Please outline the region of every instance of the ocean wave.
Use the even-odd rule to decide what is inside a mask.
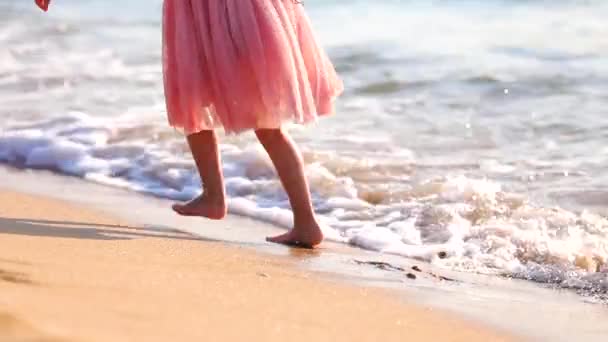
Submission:
[[[608,219],[589,212],[577,213],[558,208],[550,208],[532,205],[524,194],[505,192],[497,182],[463,176],[442,177],[415,182],[402,175],[411,165],[402,168],[328,154],[315,156],[308,154],[306,172],[310,181],[316,208],[320,215],[326,233],[331,239],[370,250],[424,260],[441,266],[464,271],[497,274],[606,294],[608,249]],[[165,139],[155,140],[148,134],[125,134],[139,131],[133,117],[109,120],[77,112],[33,122],[14,122],[0,135],[0,161],[22,168],[46,169],[96,182],[175,200],[187,200],[199,194],[200,184],[196,171],[183,145],[182,136],[166,134]],[[259,145],[245,144],[241,146],[226,143],[222,148],[230,212],[289,228],[292,222],[287,199],[275,174],[270,161]],[[383,186],[390,182],[403,184],[397,192]],[[510,171],[493,163],[484,167],[504,172]],[[380,177],[378,182],[368,182],[372,177]],[[152,127],[142,127],[149,134]],[[159,133],[166,129],[156,128]]]

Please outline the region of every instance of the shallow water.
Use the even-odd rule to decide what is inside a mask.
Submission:
[[[601,1],[331,1],[309,0],[305,3],[322,41],[344,79],[347,91],[339,101],[337,115],[308,128],[292,127],[292,132],[304,149],[316,205],[331,239],[373,250],[426,260],[437,266],[480,273],[499,274],[555,284],[605,299],[608,289],[608,220],[606,180],[608,124],[608,4]],[[0,83],[0,116],[0,160],[20,167],[43,168],[166,198],[185,200],[197,194],[200,187],[182,137],[166,127],[160,68],[160,1],[141,1],[61,1],[45,16],[21,2],[4,0],[0,2],[0,47]],[[290,227],[288,204],[268,160],[250,134],[224,138],[223,152],[231,212]]]

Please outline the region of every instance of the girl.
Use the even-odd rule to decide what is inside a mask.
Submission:
[[[282,127],[285,122],[306,123],[316,121],[317,117],[332,113],[334,99],[342,92],[342,85],[331,63],[315,38],[300,0],[164,0],[163,17],[163,63],[164,85],[169,125],[185,133],[203,185],[202,195],[187,203],[173,205],[173,210],[180,215],[222,219],[228,213],[216,129],[222,127],[227,134],[253,130],[268,154],[286,191],[293,211],[294,227],[285,234],[268,238],[268,241],[312,248],[322,242],[323,236],[313,210],[309,188],[304,172],[302,157],[294,142]],[[45,12],[51,0],[35,0]]]

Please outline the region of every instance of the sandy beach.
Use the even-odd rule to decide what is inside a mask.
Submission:
[[[402,301],[380,290],[358,287],[323,279],[318,275],[297,269],[288,259],[265,255],[246,249],[209,241],[178,231],[162,231],[139,227],[84,208],[56,200],[9,191],[0,192],[0,341],[184,341],[195,340],[218,341],[283,341],[287,336],[291,340],[348,341],[421,341],[435,339],[454,341],[508,341],[508,337],[452,315]]]
[[[31,1],[0,1],[0,181],[0,341],[296,341],[300,340],[357,341],[513,340],[606,342],[608,334],[608,168],[608,24],[608,1],[468,1],[322,0],[302,1],[321,46],[343,82],[345,92],[335,100],[335,114],[307,126],[284,123],[300,150],[315,210],[327,240],[314,252],[267,243],[265,237],[281,234],[294,225],[291,205],[273,164],[254,131],[236,135],[218,131],[229,217],[219,222],[175,215],[169,208],[177,201],[188,201],[201,193],[201,180],[185,137],[168,123],[164,60],[172,54],[163,49],[164,0],[61,0],[44,14]],[[276,98],[294,99],[323,93],[318,86],[285,92]],[[222,92],[229,107],[235,104],[248,114],[244,96],[230,96],[236,86]],[[272,79],[276,74],[240,72],[240,65],[220,74]],[[225,36],[242,58],[248,49],[235,32]],[[230,29],[240,16],[234,14],[246,8],[230,6]],[[325,73],[305,73],[319,81]],[[308,100],[292,112],[314,105]],[[284,78],[267,85],[281,88]],[[307,77],[288,78],[305,83]]]

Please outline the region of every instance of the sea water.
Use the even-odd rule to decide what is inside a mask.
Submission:
[[[346,91],[338,102],[336,115],[309,127],[289,127],[303,150],[316,209],[329,239],[371,250],[425,260],[443,268],[521,278],[578,290],[582,293],[606,298],[608,291],[608,73],[608,3],[604,1],[537,1],[305,0],[306,7],[320,39],[345,82]],[[161,1],[69,0],[56,1],[47,15],[26,1],[0,0],[0,161],[22,168],[46,169],[92,181],[175,200],[188,200],[200,192],[200,183],[183,137],[167,126],[162,87],[160,36]],[[289,204],[269,160],[251,133],[221,139],[230,211],[288,228],[292,225]]]

